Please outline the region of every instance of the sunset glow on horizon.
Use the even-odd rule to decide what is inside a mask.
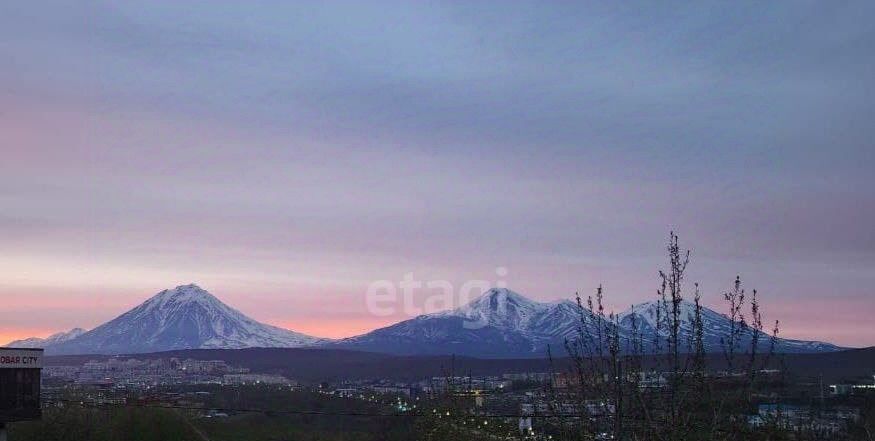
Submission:
[[[817,4],[756,4],[744,12],[716,3],[672,7],[519,3],[512,7],[404,2],[385,8],[353,2],[344,5],[211,3],[194,6],[175,2],[0,5],[0,134],[0,343],[105,323],[165,289],[194,282],[255,320],[319,337],[346,338],[416,316],[430,293],[417,291],[414,308],[379,317],[367,308],[367,290],[377,281],[401,282],[409,273],[419,281],[443,281],[457,289],[473,279],[501,284],[542,303],[589,295],[602,283],[611,311],[654,299],[670,230],[692,251],[687,293],[699,282],[705,305],[723,313],[721,297],[737,275],[760,294],[767,321],[780,320],[783,338],[820,340],[851,347],[875,346],[875,147],[875,37],[868,22],[874,6],[844,7],[822,15]]]

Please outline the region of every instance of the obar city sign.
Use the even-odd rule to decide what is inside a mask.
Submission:
[[[43,360],[43,349],[0,348],[0,440],[5,440],[5,423],[17,421],[33,420],[41,418],[40,399],[40,376]]]

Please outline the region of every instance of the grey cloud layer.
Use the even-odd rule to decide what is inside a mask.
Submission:
[[[0,125],[14,136],[1,147],[13,161],[0,165],[0,233],[10,249],[30,253],[83,247],[131,263],[152,259],[156,249],[187,250],[215,263],[250,250],[280,263],[310,255],[326,267],[337,261],[389,259],[393,269],[419,265],[446,268],[514,264],[546,270],[604,259],[617,275],[659,255],[666,230],[677,227],[714,267],[704,278],[763,264],[829,268],[811,285],[839,284],[860,297],[859,284],[872,279],[875,260],[875,150],[872,146],[875,105],[875,35],[871,2],[637,4],[449,3],[197,3],[60,2],[40,5],[6,3],[0,6],[0,54],[7,62],[0,76]],[[801,268],[769,284],[776,292],[811,294],[795,279]],[[648,273],[623,286],[648,293]],[[547,290],[562,293],[575,278],[571,274]],[[537,275],[521,270],[529,278],[519,283],[537,286]]]

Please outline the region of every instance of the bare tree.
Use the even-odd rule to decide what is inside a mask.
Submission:
[[[777,338],[777,322],[770,336],[765,333],[756,290],[748,302],[739,277],[723,298],[727,302],[729,329],[720,339],[720,347],[716,348],[707,340],[699,284],[686,293],[685,274],[690,261],[690,251],[681,249],[677,235],[671,232],[667,248],[669,268],[658,273],[659,281],[655,302],[648,308],[649,318],[630,314],[620,323],[618,315],[605,312],[604,299],[605,291],[601,286],[585,302],[576,295],[580,318],[577,335],[564,343],[572,365],[565,378],[575,380],[567,384],[565,395],[555,392],[551,399],[555,401],[571,400],[577,406],[579,423],[572,439],[612,439],[677,441],[686,440],[722,440],[751,439],[745,415],[752,407],[751,397],[758,379],[758,372],[767,365]],[[722,351],[726,372],[720,374],[714,368],[714,350]],[[562,408],[561,402],[553,407]]]

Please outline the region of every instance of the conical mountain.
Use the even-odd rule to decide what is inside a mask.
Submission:
[[[47,347],[47,352],[51,354],[77,354],[96,353],[105,354],[140,353],[182,349],[213,348],[231,349],[253,347],[297,347],[309,345],[322,341],[317,338],[257,322],[223,303],[210,293],[196,285],[192,284],[162,291],[138,306],[110,321],[69,341]]]

